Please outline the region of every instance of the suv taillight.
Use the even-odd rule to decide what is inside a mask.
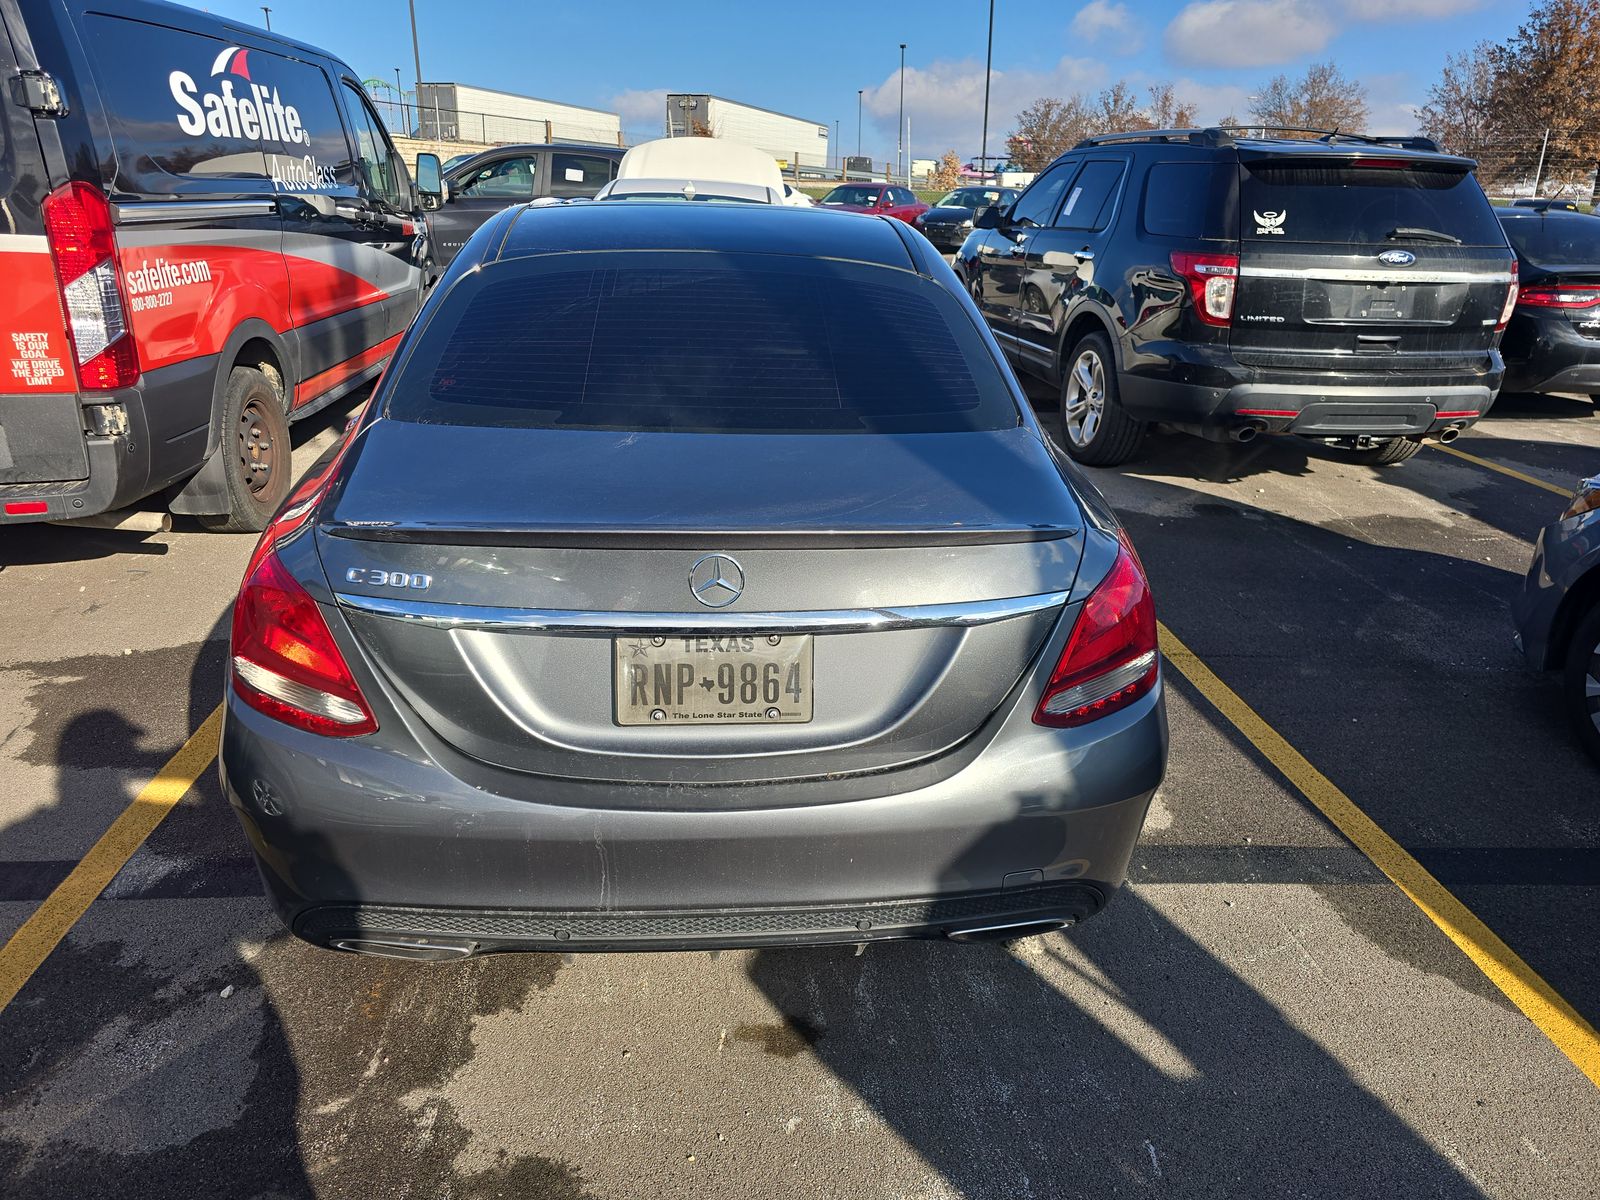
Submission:
[[[132,386],[140,375],[138,356],[127,322],[109,203],[96,187],[76,180],[53,190],[42,203],[43,222],[56,273],[80,386],[85,390],[103,390]]]
[[[1238,255],[1214,253],[1172,252],[1171,257],[1172,268],[1188,283],[1196,314],[1203,323],[1220,327],[1230,326],[1236,296],[1239,261]]]
[[[1055,727],[1071,727],[1086,724],[1130,705],[1153,689],[1160,669],[1154,605],[1143,570],[1125,535],[1118,535],[1122,545],[1111,569],[1085,602],[1033,716],[1036,724]]]
[[[1518,265],[1517,261],[1512,259],[1510,271],[1511,278],[1501,313],[1495,327],[1497,331],[1505,329],[1519,300]]]

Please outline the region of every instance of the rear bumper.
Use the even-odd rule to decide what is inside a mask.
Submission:
[[[1455,379],[1420,382],[1389,376],[1370,380],[1354,374],[1308,379],[1301,377],[1274,378],[1266,372],[1238,370],[1234,373],[1181,371],[1171,374],[1127,373],[1119,378],[1124,403],[1132,414],[1146,420],[1168,422],[1202,430],[1223,430],[1252,422],[1267,431],[1320,436],[1414,436],[1470,424],[1489,410],[1499,389],[1502,371],[1497,357],[1494,371],[1465,380]]]
[[[1167,735],[1161,687],[1150,697],[1089,727],[998,738],[954,774],[922,789],[785,808],[708,811],[577,807],[539,802],[537,778],[517,797],[475,789],[422,755],[388,753],[357,738],[344,743],[288,729],[229,698],[219,762],[225,793],[245,829],[279,913],[293,933],[322,946],[380,937],[471,942],[470,953],[515,949],[648,949],[805,944],[939,936],[997,924],[1076,921],[1094,913],[1123,880],[1149,801],[1164,772]],[[628,787],[618,785],[616,803],[627,803]]]
[[[1513,391],[1600,394],[1600,340],[1578,334],[1563,313],[1559,319],[1547,318],[1518,328],[1516,342],[1509,343],[1506,364],[1505,389]],[[1509,345],[1516,345],[1517,355],[1512,357]]]

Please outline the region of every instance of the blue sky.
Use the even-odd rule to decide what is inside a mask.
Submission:
[[[907,42],[906,104],[915,154],[926,158],[953,147],[965,158],[978,152],[988,0],[920,0],[890,4],[845,0],[702,0],[697,4],[665,4],[657,0],[515,3],[504,0],[416,0],[424,79],[470,83],[620,111],[625,129],[645,133],[661,129],[665,91],[707,91],[840,127],[844,149],[855,153],[857,89],[864,89],[863,151],[880,160],[894,154],[900,41]],[[1248,95],[1269,77],[1329,57],[1368,86],[1375,130],[1404,132],[1447,54],[1509,35],[1527,14],[1524,0],[997,0],[990,147],[998,150],[1017,110],[1037,96],[1094,90],[1121,76],[1138,85],[1166,79],[1199,104],[1203,121],[1246,112]],[[332,50],[366,76],[392,78],[396,65],[410,88],[412,53],[405,0],[271,0],[273,28]],[[260,25],[260,6],[228,0],[211,0],[210,10]]]

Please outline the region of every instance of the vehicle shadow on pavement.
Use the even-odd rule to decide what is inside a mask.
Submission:
[[[1479,1196],[1479,1189],[1268,1001],[1131,888],[1123,888],[1107,913],[1066,934],[1017,943],[1014,949],[923,944],[874,945],[858,958],[848,949],[761,952],[751,961],[750,976],[816,1055],[963,1196],[975,1200],[1127,1194],[1169,1190],[1181,1195]]]

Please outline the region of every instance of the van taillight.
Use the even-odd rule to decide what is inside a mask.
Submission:
[[[1206,324],[1222,327],[1230,325],[1235,299],[1239,269],[1239,258],[1236,254],[1173,252],[1171,256],[1172,268],[1188,282],[1197,316]]]
[[[98,189],[79,180],[58,187],[45,198],[42,208],[45,229],[57,276],[80,386],[85,390],[103,390],[131,386],[140,376],[137,352],[127,322],[109,203]]]
[[[1505,329],[1519,300],[1518,261],[1514,259],[1511,263],[1510,272],[1511,277],[1501,313],[1495,327],[1497,331]]]
[[[1129,706],[1154,688],[1160,670],[1154,605],[1143,570],[1124,533],[1117,558],[1109,572],[1085,601],[1033,717],[1035,724],[1057,727],[1071,727],[1085,724]]]

